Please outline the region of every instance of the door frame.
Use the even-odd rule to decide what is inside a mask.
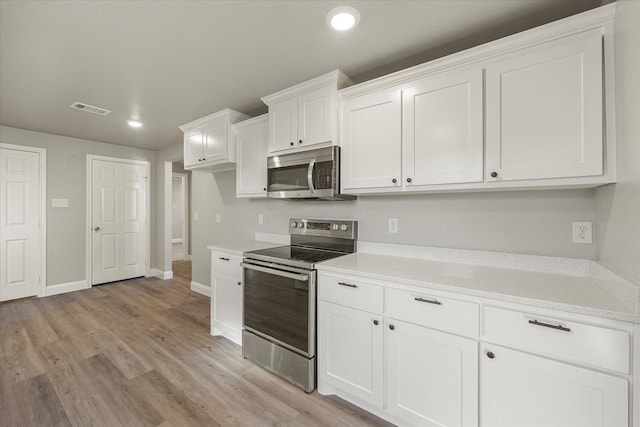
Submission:
[[[39,266],[39,280],[38,297],[43,297],[47,295],[47,264],[46,259],[47,251],[46,230],[47,220],[46,222],[47,202],[46,182],[47,174],[46,168],[47,160],[47,150],[43,148],[4,143],[0,142],[0,148],[22,151],[33,152],[37,153],[39,157],[39,213],[40,230],[39,235],[39,257],[40,261]]]
[[[188,185],[188,174],[184,173],[176,172],[172,172],[172,178],[181,178],[181,196],[183,218],[182,232],[183,240],[183,260],[189,260],[189,255],[188,251],[189,243],[189,209],[188,202],[189,204]]]
[[[85,236],[86,252],[86,288],[90,288],[93,286],[92,279],[92,244],[91,240],[92,236],[92,175],[93,177],[92,160],[98,160],[129,164],[140,165],[145,167],[145,223],[145,277],[152,276],[150,265],[151,246],[150,242],[151,238],[150,228],[151,224],[150,217],[151,212],[150,191],[150,162],[146,161],[87,154],[86,161],[86,232]]]

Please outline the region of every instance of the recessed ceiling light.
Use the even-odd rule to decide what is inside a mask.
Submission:
[[[134,128],[139,128],[143,126],[143,123],[139,121],[135,120],[127,120],[128,125]]]
[[[327,14],[326,21],[329,27],[340,31],[344,31],[353,28],[358,25],[360,18],[360,14],[355,8],[348,6],[340,6],[333,9]]]

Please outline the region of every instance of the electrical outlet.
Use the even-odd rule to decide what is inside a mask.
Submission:
[[[397,233],[398,231],[398,218],[389,218],[388,223],[388,232],[391,233]]]
[[[216,216],[216,223],[219,224],[221,223],[221,217],[220,213],[217,213]]]
[[[262,213],[259,213],[258,216],[258,225],[263,225],[264,223],[264,217]]]
[[[572,227],[573,243],[584,244],[592,244],[592,222],[572,222]]]

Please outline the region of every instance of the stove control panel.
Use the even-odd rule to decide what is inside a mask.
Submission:
[[[290,234],[295,234],[312,235],[332,237],[347,238],[353,239],[357,238],[357,221],[345,220],[323,220],[313,219],[291,218],[289,224]]]

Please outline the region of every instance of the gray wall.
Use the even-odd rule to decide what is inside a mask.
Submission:
[[[193,281],[209,285],[210,260],[206,246],[216,241],[238,238],[253,239],[255,231],[287,234],[288,217],[338,218],[359,220],[360,240],[542,255],[594,259],[596,254],[595,245],[580,245],[571,243],[571,221],[595,221],[594,191],[590,189],[569,190],[493,192],[428,195],[362,197],[353,202],[295,202],[262,199],[252,200],[235,198],[235,174],[231,172],[213,174],[193,171],[193,213],[198,212],[199,220],[193,222]],[[397,234],[387,233],[389,217],[399,218],[399,230]],[[257,225],[257,213],[264,213],[264,225]],[[215,224],[215,213],[221,213],[221,224]]]
[[[597,221],[597,240],[598,258],[612,269],[625,276],[640,283],[640,0],[618,0],[616,10],[615,45],[616,109],[617,120],[616,127],[618,150],[618,179],[616,184],[602,187],[596,190]]]
[[[153,266],[162,272],[170,272],[172,268],[171,265],[172,250],[171,245],[171,214],[172,162],[182,161],[183,157],[183,147],[181,143],[161,150],[156,151],[156,166],[155,181],[157,190],[155,205],[158,219],[156,223],[155,232],[157,244]]]
[[[149,161],[151,165],[151,199],[153,208],[155,187],[153,179],[154,174],[155,152],[149,150],[139,149],[116,145],[0,126],[0,141],[4,143],[45,148],[47,153],[47,285],[52,285],[85,280],[86,196],[86,155],[90,154]],[[51,198],[65,198],[69,200],[69,208],[51,208]],[[156,238],[152,231],[151,236],[151,260],[155,258]],[[155,228],[155,211],[151,208],[151,231]]]

